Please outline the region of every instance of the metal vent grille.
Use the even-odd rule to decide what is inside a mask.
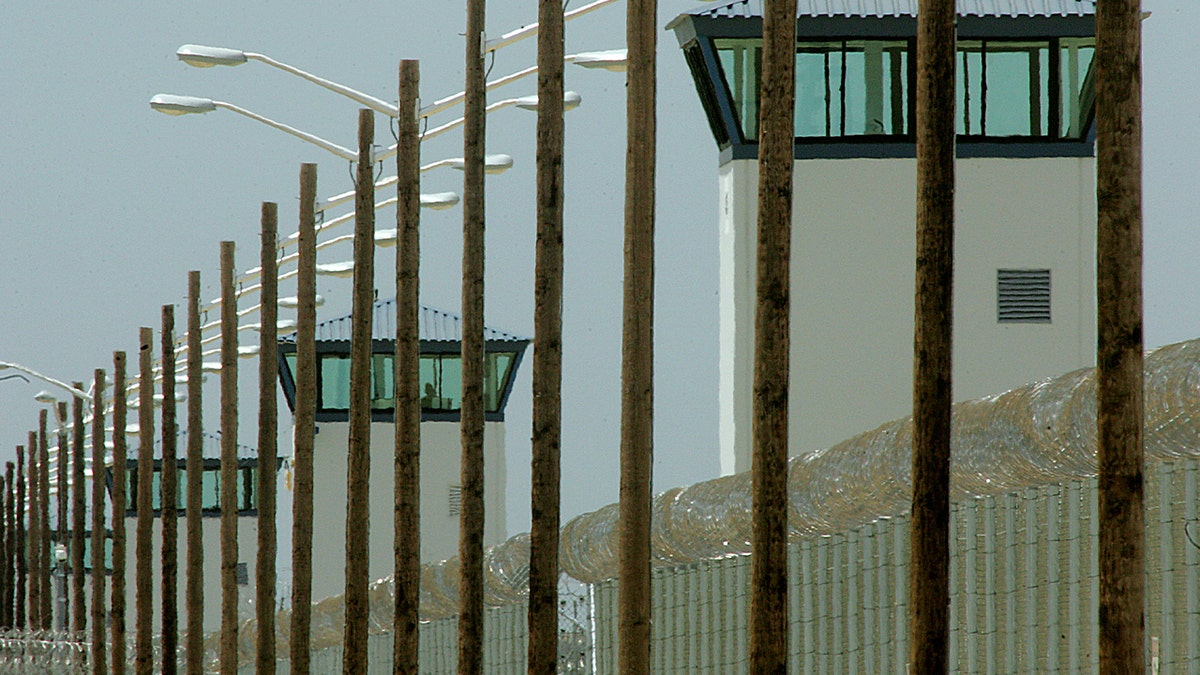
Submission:
[[[462,490],[461,486],[455,485],[450,485],[448,491],[448,515],[453,517],[461,515],[462,495]]]
[[[997,319],[999,323],[1051,323],[1051,273],[1049,269],[999,269],[997,273]]]

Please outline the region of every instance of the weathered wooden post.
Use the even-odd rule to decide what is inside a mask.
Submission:
[[[1097,396],[1099,483],[1099,630],[1100,674],[1107,675],[1145,672],[1145,624],[1144,609],[1145,577],[1143,442],[1142,220],[1141,39],[1141,0],[1104,0],[1097,3],[1096,98],[1097,196],[1097,295],[1098,311]]]
[[[395,502],[394,525],[394,674],[413,675],[418,674],[420,577],[420,379],[419,292],[420,150],[418,124],[419,64],[416,60],[402,60],[399,69],[397,180],[397,246],[395,276],[396,289],[395,400],[394,489]]]

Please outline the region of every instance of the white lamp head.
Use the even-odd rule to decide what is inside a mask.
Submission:
[[[216,109],[216,105],[212,99],[196,97],[165,94],[157,94],[150,101],[150,106],[155,110],[170,115],[199,114],[210,112]]]
[[[538,95],[535,94],[515,99],[514,105],[520,109],[529,110],[537,110],[538,106]],[[577,92],[571,91],[566,91],[563,98],[564,110],[570,110],[576,108],[581,104],[582,98]]]
[[[39,402],[45,404],[51,404],[56,402],[57,398],[52,394],[46,390],[42,390],[35,395],[34,399]]]
[[[512,156],[505,154],[493,154],[485,156],[484,160],[485,168],[485,173],[496,175],[503,173],[512,167],[514,162]],[[463,170],[466,161],[460,157],[449,160],[449,166],[456,169]]]
[[[582,52],[568,58],[571,62],[582,67],[593,69],[602,69],[617,72],[627,71],[627,49],[615,49],[602,51]]]
[[[428,208],[435,210],[442,210],[451,208],[458,204],[460,198],[458,194],[454,192],[438,192],[440,193],[420,194],[420,203],[421,207]]]
[[[240,50],[191,44],[187,44],[180,47],[176,53],[178,59],[191,66],[204,68],[221,65],[226,66],[235,66],[247,62],[246,54]]]
[[[391,229],[377,230],[375,233],[374,241],[377,246],[386,247],[396,246],[397,242],[398,236],[396,227]]]
[[[316,274],[330,276],[341,278],[349,278],[353,276],[354,268],[354,261],[341,261],[343,262],[325,263],[320,263],[316,265]]]

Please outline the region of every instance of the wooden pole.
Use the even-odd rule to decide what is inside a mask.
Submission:
[[[459,584],[458,671],[460,675],[478,675],[482,674],[483,610],[484,456],[483,441],[484,421],[483,406],[485,213],[484,170],[485,134],[485,78],[482,48],[485,37],[485,0],[467,0],[466,53],[464,100],[464,154],[462,296],[462,399],[460,407],[461,458],[460,463],[461,503],[459,542],[460,580]]]
[[[275,671],[275,626],[276,572],[276,485],[278,418],[276,392],[278,370],[277,351],[278,280],[277,275],[277,204],[265,201],[261,208],[261,264],[259,374],[258,457],[258,548],[256,564],[256,613],[258,630],[256,637],[256,672],[262,675],[272,675]]]
[[[50,621],[50,627],[64,631],[70,626],[70,598],[67,594],[66,579],[66,568],[70,553],[66,560],[59,561],[58,548],[62,545],[62,552],[66,552],[67,541],[71,535],[67,528],[67,519],[68,495],[70,491],[67,478],[71,471],[71,442],[67,435],[67,401],[58,401],[59,437],[59,443],[54,458],[56,486],[55,490],[58,494],[58,513],[54,517],[54,534],[50,534],[49,556],[53,561],[47,568],[48,573],[47,582],[48,595],[54,598],[53,606],[59,609],[55,612],[53,608],[49,615],[58,614],[58,621]],[[58,583],[54,583],[53,577],[58,578]]]
[[[113,564],[110,615],[111,619],[112,675],[123,675],[126,671],[126,581],[127,459],[126,429],[127,425],[126,378],[127,354],[118,350],[114,355],[113,414],[112,489],[113,511]]]
[[[560,498],[563,246],[563,161],[564,147],[563,96],[564,20],[561,0],[539,0],[537,167],[537,215],[534,327],[530,555],[528,622],[529,626],[528,667],[529,675],[552,675],[557,671],[558,641],[558,603]]]
[[[909,660],[912,673],[944,673],[948,671],[949,627],[949,573],[950,443],[952,391],[951,353],[955,171],[955,2],[951,0],[925,0],[918,15],[916,148],[917,154],[917,183],[913,411],[911,562],[909,570],[910,630]]]
[[[298,297],[295,377],[296,391],[293,442],[293,467],[294,477],[292,543],[292,611],[289,635],[289,652],[291,672],[297,675],[308,675],[310,667],[313,499],[313,449],[315,437],[316,382],[315,327],[316,318],[315,297],[315,262],[316,258],[315,207],[317,183],[317,168],[315,164],[302,164],[300,172],[300,190],[297,292]]]
[[[173,675],[177,672],[178,652],[178,478],[177,427],[175,347],[175,322],[173,305],[163,305],[161,319],[162,402],[161,465],[160,486],[161,498],[160,519],[162,528],[160,573],[162,594],[161,636],[162,656],[161,672],[165,675]]]
[[[51,628],[64,631],[68,629],[70,612],[66,573],[67,560],[58,560],[57,554],[58,546],[63,546],[64,554],[70,535],[68,528],[70,458],[71,452],[67,426],[68,403],[61,400],[56,403],[58,424],[57,445],[55,461],[57,473],[56,479],[57,509],[54,534],[48,538],[51,543],[49,556],[53,559],[53,563],[48,565],[47,588],[57,611],[51,610],[50,615],[57,614],[57,621],[51,621]],[[50,577],[57,577],[57,583]]]
[[[27,598],[28,622],[30,629],[38,631],[41,627],[40,610],[41,606],[40,595],[41,586],[38,580],[40,576],[40,544],[41,527],[39,523],[41,509],[39,504],[40,488],[40,480],[38,476],[38,451],[39,437],[37,431],[31,431],[29,435],[27,470],[28,494],[28,548],[25,552],[27,572]]]
[[[40,508],[39,521],[40,530],[39,535],[39,574],[37,579],[39,583],[39,627],[43,630],[51,630],[53,615],[52,609],[53,596],[50,561],[52,549],[50,506],[50,484],[49,453],[48,449],[49,439],[47,432],[45,410],[40,420],[39,441],[39,504]]]
[[[220,546],[221,550],[220,579],[222,594],[219,669],[223,675],[235,674],[239,665],[237,649],[239,592],[237,582],[238,544],[237,535],[238,485],[237,472],[238,398],[238,369],[237,302],[233,279],[234,271],[235,243],[223,240],[220,244],[221,323],[220,420]]]
[[[352,311],[346,525],[345,553],[346,557],[345,610],[343,670],[346,675],[367,672],[369,553],[369,480],[370,458],[372,319],[374,294],[374,176],[373,172],[374,112],[364,108],[358,112],[358,156],[356,168],[355,227],[353,243],[354,266]]]
[[[656,125],[656,58],[657,0],[629,0],[627,7],[627,127],[622,364],[622,403],[620,465],[619,642],[618,671],[627,675],[646,675],[650,668],[650,610],[651,606],[650,555],[651,499],[653,452],[653,354]]]
[[[78,633],[86,629],[87,617],[84,550],[85,546],[86,515],[84,451],[85,428],[83,415],[85,400],[75,396],[72,407],[73,434],[72,441],[71,476],[71,542],[69,548],[72,586],[71,609],[71,630]],[[74,382],[73,386],[78,390],[83,390],[82,382]]]
[[[752,484],[752,543],[750,637],[750,671],[757,673],[782,675],[787,672],[788,586],[787,536],[788,486],[788,414],[790,362],[790,279],[794,124],[796,1],[776,0],[764,6],[762,84],[760,113],[755,338]]]
[[[136,569],[135,590],[136,626],[135,675],[150,675],[155,669],[153,654],[153,579],[152,575],[154,510],[153,503],[154,441],[153,329],[142,326],[139,335],[139,441],[135,495],[137,516],[136,535]]]
[[[187,424],[188,434],[187,441],[185,506],[187,546],[186,571],[186,669],[189,675],[199,675],[203,672],[204,598],[202,499],[203,445],[203,419],[202,396],[203,364],[200,308],[200,272],[192,270],[188,274]]]
[[[421,415],[419,318],[420,314],[419,286],[420,154],[418,122],[419,61],[402,60],[399,69],[399,102],[397,172],[397,205],[396,306],[395,379],[396,383],[394,469],[395,510],[394,517],[394,571],[395,575],[393,672],[397,675],[417,675],[419,644],[420,558],[420,421]]]
[[[1144,609],[1145,577],[1143,442],[1143,404],[1142,255],[1141,4],[1139,0],[1107,0],[1097,3],[1096,94],[1097,198],[1098,210],[1097,273],[1098,331],[1097,376],[1099,528],[1099,632],[1100,674],[1144,673],[1145,625]]]
[[[17,446],[17,477],[15,510],[16,520],[15,549],[13,558],[15,571],[14,606],[13,627],[20,631],[26,629],[27,613],[27,574],[28,570],[26,521],[28,504],[26,500],[28,477],[25,465],[25,446]]]
[[[104,369],[95,369],[93,384],[93,403],[91,436],[92,448],[92,473],[91,492],[92,526],[91,541],[91,662],[93,675],[106,675],[107,667],[105,612],[106,548],[105,497],[107,475],[105,459],[106,450],[105,433],[105,410],[104,393],[106,389],[106,378]]]
[[[19,631],[24,631],[29,609],[29,550],[26,546],[26,533],[25,520],[28,516],[29,504],[26,499],[29,493],[29,473],[25,473],[25,448],[17,445],[17,551],[13,558],[13,566],[17,568],[17,588],[13,594],[16,598],[16,605],[13,609],[12,624]]]
[[[4,566],[5,574],[3,595],[0,599],[3,603],[4,609],[4,628],[11,630],[16,627],[15,620],[16,558],[17,508],[17,502],[15,483],[16,478],[14,463],[10,461],[5,463],[5,493],[4,508],[5,528],[4,549],[3,553],[5,561]],[[22,450],[19,446],[16,454],[21,455]]]

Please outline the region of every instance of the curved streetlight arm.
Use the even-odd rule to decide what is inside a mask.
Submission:
[[[508,154],[498,154],[485,156],[485,173],[501,173],[511,167],[514,159]],[[316,212],[323,212],[335,206],[349,202],[355,197],[355,191],[350,190],[326,199],[316,207]],[[442,167],[462,168],[463,158],[447,158],[420,167],[419,171],[423,173]],[[376,191],[395,184],[398,176],[390,176],[375,182]],[[423,204],[423,205],[436,207],[436,204]]]
[[[68,392],[73,396],[90,402],[93,399],[91,395],[66,383],[16,363],[6,362],[0,361],[0,371],[4,370],[11,369],[35,378],[52,385],[62,388]]]
[[[378,98],[275,60],[265,55],[251,52],[244,52],[246,58],[255,60],[300,77],[317,85],[351,99],[375,111],[393,118],[398,117],[398,107]]]
[[[535,22],[505,34],[495,39],[484,41],[484,53],[492,52],[521,40],[538,35],[539,24]],[[617,0],[597,0],[574,10],[564,13],[563,20],[568,21],[601,8],[612,3]]]
[[[226,109],[252,119],[294,136],[319,147],[341,158],[351,162],[357,161],[357,153],[314,135],[268,118],[235,105],[220,101],[213,101],[213,104],[217,107]]]

